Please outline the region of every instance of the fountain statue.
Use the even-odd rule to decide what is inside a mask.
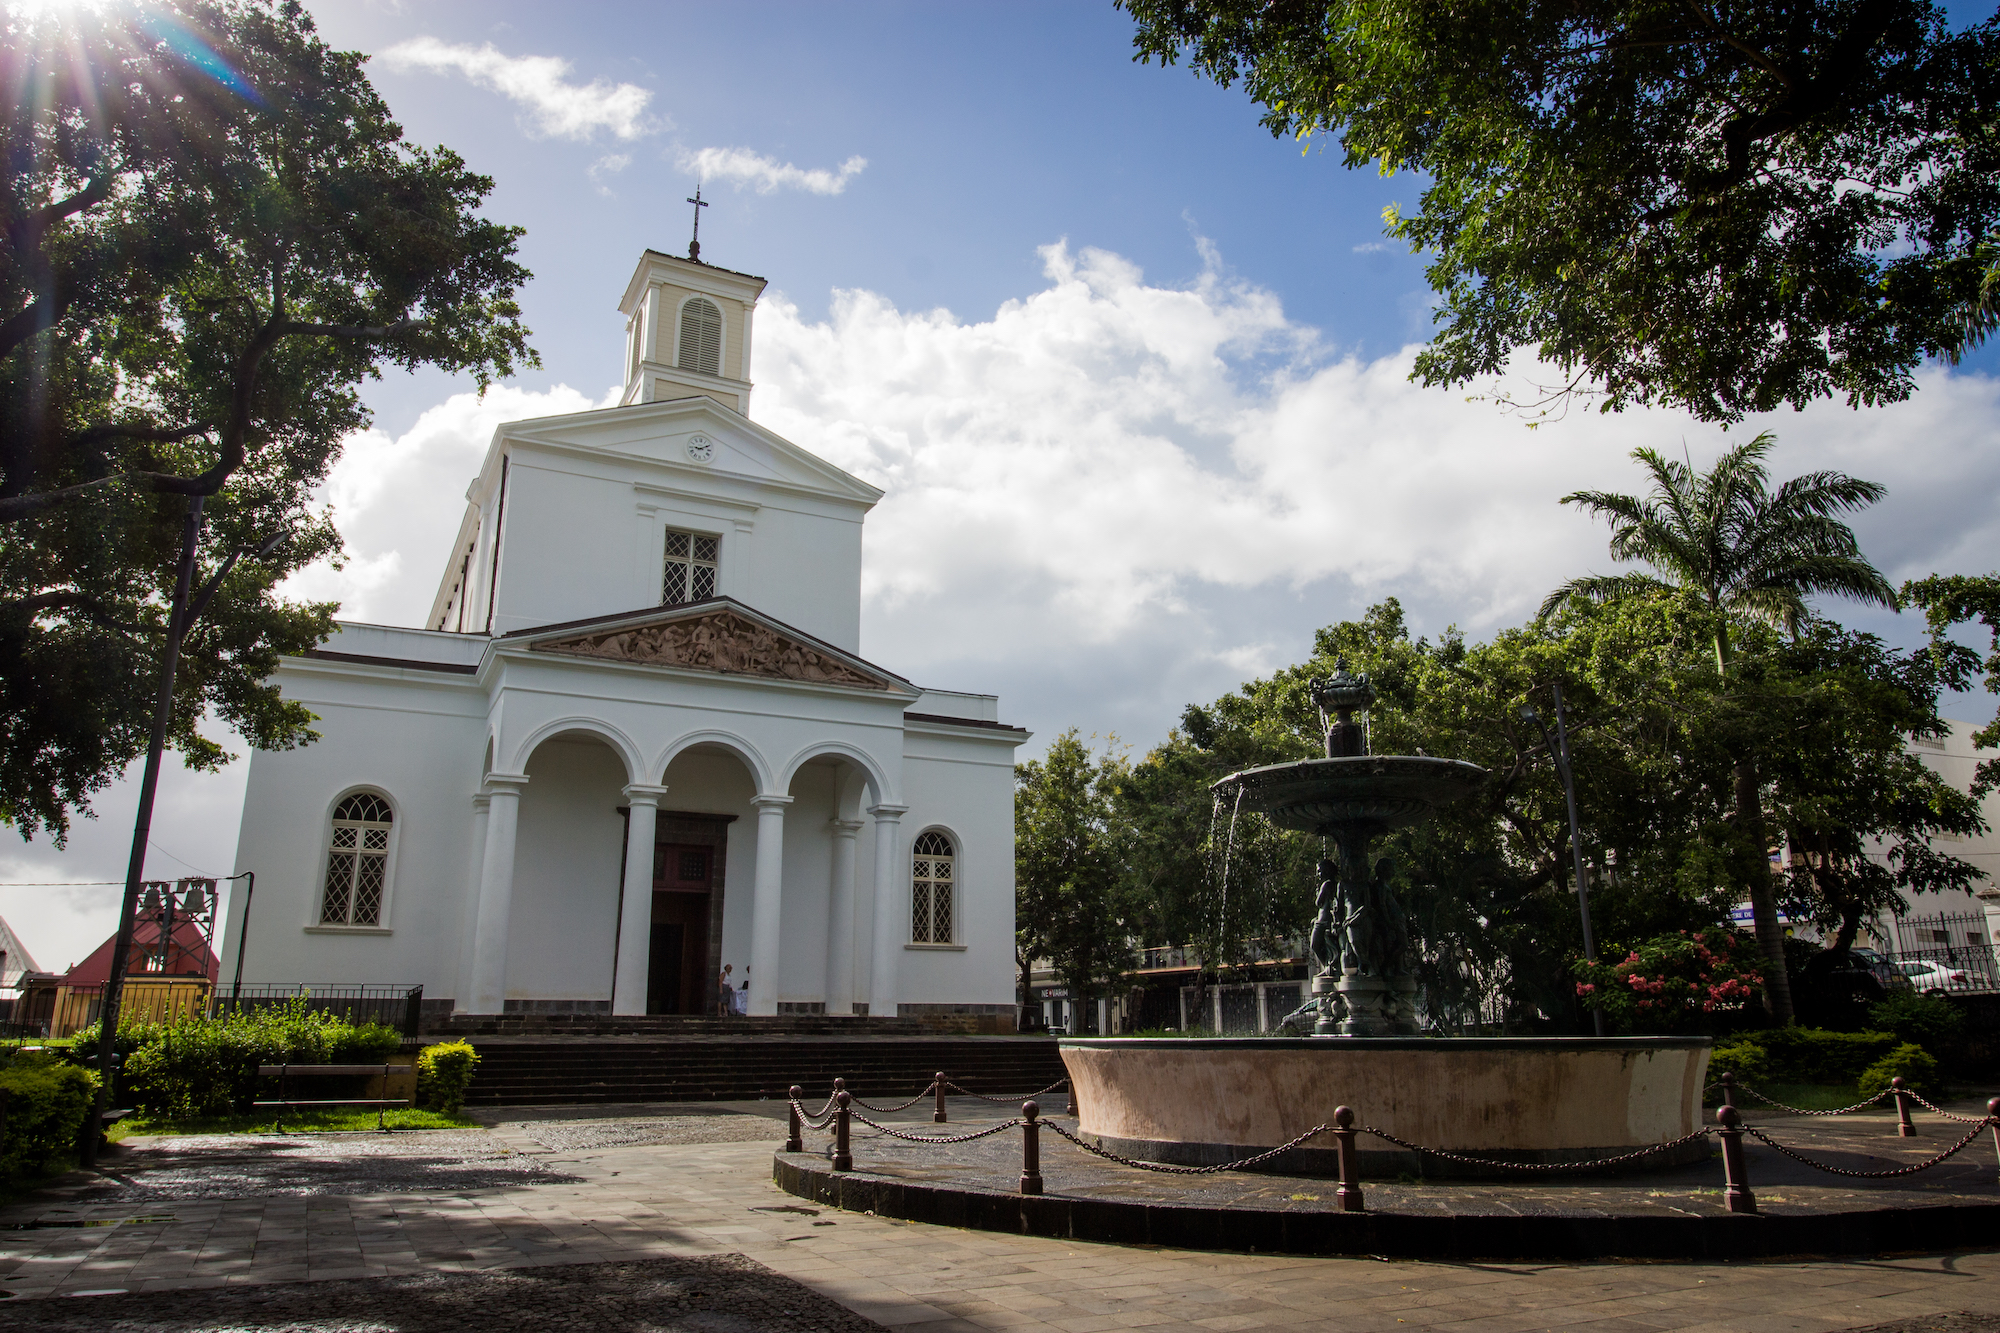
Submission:
[[[1262,811],[1279,827],[1317,834],[1330,842],[1336,854],[1319,862],[1320,882],[1310,937],[1312,997],[1286,1023],[1310,1016],[1317,1035],[1374,1036],[1415,1033],[1418,1029],[1415,981],[1407,920],[1390,882],[1394,864],[1386,857],[1370,866],[1368,845],[1382,833],[1426,819],[1438,808],[1472,793],[1487,776],[1483,768],[1461,761],[1418,756],[1371,755],[1367,727],[1353,716],[1371,707],[1377,695],[1366,674],[1352,674],[1338,661],[1334,676],[1314,679],[1309,688],[1323,719],[1325,757],[1240,771],[1218,781],[1212,789],[1239,810]]]

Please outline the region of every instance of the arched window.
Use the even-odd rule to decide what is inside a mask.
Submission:
[[[710,375],[720,375],[722,323],[720,310],[713,302],[698,297],[690,300],[682,307],[677,368]]]
[[[946,834],[932,830],[919,835],[913,846],[912,877],[912,939],[914,943],[949,944],[954,942],[954,912],[953,889],[955,858],[954,844]]]
[[[370,793],[358,793],[343,799],[334,811],[320,922],[324,925],[376,926],[380,923],[387,880],[387,866],[394,815],[384,798]]]

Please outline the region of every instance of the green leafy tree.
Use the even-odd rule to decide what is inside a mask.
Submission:
[[[1904,584],[1903,599],[1924,610],[1932,642],[1931,651],[1942,672],[1958,650],[1948,635],[1958,625],[1976,622],[1988,631],[1988,643],[1983,664],[1985,689],[2000,695],[2000,572],[1983,576],[1934,576]],[[1978,795],[2000,788],[2000,758],[1981,761],[1976,770],[1974,793]],[[2000,714],[1972,735],[1975,746],[2000,748]]]
[[[1867,405],[1906,398],[1925,358],[1953,354],[1991,327],[1991,239],[2000,220],[2000,143],[1993,112],[2000,86],[2000,19],[1953,31],[1943,7],[1925,0],[1750,0],[1724,7],[1680,3],[1424,4],[1406,0],[1117,0],[1136,19],[1136,59],[1178,61],[1227,87],[1240,79],[1274,135],[1337,137],[1348,166],[1417,174],[1425,181],[1418,212],[1388,211],[1389,233],[1428,255],[1442,329],[1416,363],[1425,384],[1459,384],[1503,370],[1517,349],[1529,348],[1568,377],[1559,394],[1592,382],[1607,394],[1605,408],[1658,401],[1719,422],[1835,394]]]
[[[1032,963],[1048,959],[1077,1003],[1092,997],[1125,970],[1130,957],[1113,846],[1111,791],[1124,764],[1116,756],[1094,758],[1074,727],[1055,739],[1042,759],[1017,765],[1015,799],[1016,893],[1016,953],[1023,1007],[1029,1002]]]
[[[0,188],[0,817],[22,833],[65,834],[70,816],[145,747],[184,514],[193,496],[206,500],[208,568],[281,532],[289,538],[265,559],[238,563],[184,648],[170,743],[198,768],[229,758],[194,729],[211,709],[255,746],[280,749],[312,739],[310,713],[264,684],[281,654],[301,652],[329,633],[331,605],[284,602],[273,589],[287,573],[341,549],[328,515],[311,504],[347,436],[370,420],[358,390],[385,366],[471,373],[482,386],[534,361],[513,295],[529,275],[513,258],[520,232],[479,215],[492,184],[448,150],[411,146],[362,72],[363,56],[329,49],[297,0],[166,0],[141,6],[74,6],[8,15],[0,43],[9,172]]]
[[[1655,572],[1579,578],[1552,592],[1541,608],[1544,616],[1567,603],[1611,600],[1673,588],[1693,594],[1708,613],[1716,674],[1725,689],[1731,678],[1732,633],[1754,621],[1794,629],[1804,614],[1806,596],[1825,593],[1894,607],[1896,592],[1861,554],[1851,529],[1837,517],[1881,499],[1884,487],[1832,472],[1812,473],[1770,489],[1764,459],[1776,441],[1767,432],[1724,453],[1706,474],[1645,448],[1634,452],[1654,482],[1647,498],[1592,490],[1563,497],[1612,523],[1611,555],[1617,560],[1644,562]],[[1780,1024],[1792,1022],[1793,1011],[1770,871],[1754,725],[1733,740],[1737,861],[1752,909],[1757,937],[1772,970],[1768,994],[1773,1015]]]
[[[1986,828],[1976,796],[1954,787],[1907,748],[1910,738],[1943,736],[1949,727],[1937,711],[1941,688],[1962,688],[1969,681],[1965,651],[1947,658],[1941,674],[1931,652],[1897,653],[1873,636],[1850,631],[1821,618],[1809,618],[1794,636],[1760,655],[1745,704],[1759,719],[1761,765],[1772,792],[1771,823],[1784,831],[1793,859],[1785,886],[1793,911],[1803,911],[1831,942],[1817,960],[1822,967],[1846,955],[1863,920],[1883,913],[1902,914],[1908,895],[1970,889],[1985,876],[1973,865],[1933,847],[1936,835],[1966,837]]]

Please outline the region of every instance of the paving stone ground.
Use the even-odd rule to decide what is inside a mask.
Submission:
[[[778,1287],[767,1296],[751,1268],[741,1295],[713,1309],[646,1294],[644,1264],[658,1260],[750,1261],[896,1333],[1044,1330],[1085,1333],[1126,1329],[1455,1330],[1685,1330],[1700,1333],[1867,1329],[1880,1333],[1979,1333],[2000,1329],[2000,1254],[1971,1252],[1757,1263],[1459,1264],[1219,1254],[1085,1244],[924,1226],[812,1208],[769,1184],[772,1153],[784,1133],[778,1106],[711,1107],[759,1114],[764,1123],[689,1114],[686,1107],[525,1116],[474,1135],[301,1136],[270,1156],[272,1189],[259,1188],[252,1141],[198,1160],[214,1164],[235,1153],[230,1196],[212,1191],[182,1144],[146,1143],[119,1154],[120,1187],[151,1192],[93,1197],[83,1180],[0,1211],[0,1328],[418,1330],[419,1311],[452,1310],[463,1328],[509,1328],[513,1310],[567,1291],[534,1326],[620,1333],[625,1329],[792,1330],[819,1316]],[[702,1121],[685,1132],[761,1134],[746,1142],[676,1142],[661,1121]],[[297,1163],[312,1154],[329,1166],[302,1188]],[[436,1187],[412,1188],[411,1157],[426,1161]],[[975,1123],[981,1108],[953,1103],[953,1125]]]

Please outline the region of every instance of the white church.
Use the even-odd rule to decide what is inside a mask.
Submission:
[[[1000,722],[996,697],[921,687],[860,655],[862,524],[883,493],[750,420],[753,315],[765,280],[648,250],[620,302],[629,329],[625,393],[616,408],[504,424],[495,431],[423,628],[342,622],[320,649],[283,661],[274,682],[318,717],[319,742],[251,758],[235,869],[257,874],[246,927],[242,894],[232,895],[220,972],[252,982],[421,983],[430,1013],[715,1014],[725,964],[750,1014],[977,1015],[995,1029],[1014,1014],[1013,760],[1029,733]]]

